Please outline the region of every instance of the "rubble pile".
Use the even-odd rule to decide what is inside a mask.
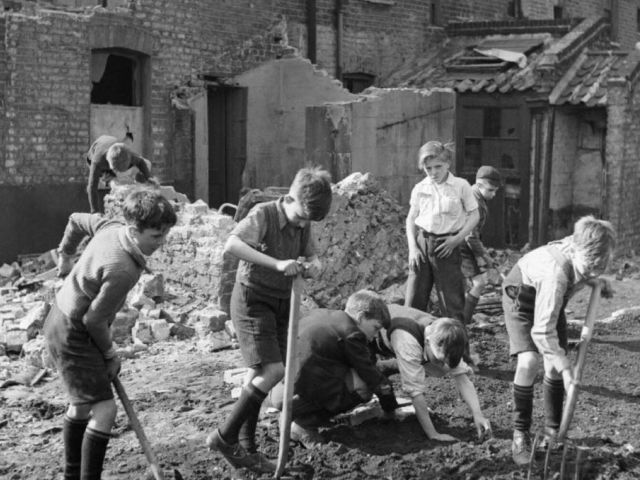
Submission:
[[[358,289],[369,288],[378,291],[405,280],[408,272],[408,256],[404,225],[407,213],[406,209],[398,204],[379,184],[371,174],[354,173],[333,186],[334,195],[331,213],[315,229],[318,252],[324,269],[318,279],[307,281],[306,290],[319,306],[326,308],[342,308],[348,296]]]

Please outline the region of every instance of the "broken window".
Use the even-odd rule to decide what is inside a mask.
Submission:
[[[346,73],[342,75],[342,81],[344,86],[352,93],[359,93],[361,92],[370,86],[372,86],[374,82],[375,76],[369,74],[363,73]]]
[[[92,83],[91,98],[91,104],[106,104],[130,106],[142,106],[141,76],[142,72],[140,56],[118,49],[100,49],[92,51],[91,62],[91,79]]]

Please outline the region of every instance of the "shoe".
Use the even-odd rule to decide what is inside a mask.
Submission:
[[[559,443],[557,440],[558,434],[558,430],[554,428],[550,427],[544,427],[544,434],[542,439],[538,445],[538,449],[545,451],[549,448],[551,448],[554,450],[561,450],[563,447],[563,443]]]
[[[529,433],[521,431],[515,430],[513,434],[512,449],[512,457],[514,462],[518,465],[527,465],[530,463],[531,455],[531,441]]]
[[[222,437],[217,429],[209,435],[206,440],[206,444],[211,451],[215,450],[222,454],[229,464],[235,468],[245,468],[257,473],[274,473],[276,468],[275,465],[271,462],[261,452],[249,453],[238,443],[232,444],[227,443]]]
[[[310,449],[315,448],[324,443],[324,441],[317,429],[305,428],[294,422],[291,423],[290,438],[291,440],[296,441],[302,444],[305,448]]]

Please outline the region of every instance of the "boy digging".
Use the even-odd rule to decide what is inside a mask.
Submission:
[[[110,383],[120,371],[120,361],[114,349],[111,337],[110,326],[126,299],[128,293],[138,280],[146,264],[145,256],[150,255],[164,243],[167,233],[176,222],[176,216],[172,206],[163,196],[147,191],[138,191],[129,195],[123,203],[124,225],[119,221],[105,221],[100,215],[77,213],[71,215],[59,249],[71,256],[80,242],[87,234],[93,237],[62,285],[44,325],[44,334],[50,351],[70,400],[63,424],[65,455],[64,480],[100,480],[105,455],[116,413],[116,405]]]
[[[236,330],[241,351],[249,372],[240,396],[225,422],[207,437],[207,444],[210,449],[219,451],[234,468],[247,468],[258,473],[272,473],[276,466],[257,450],[255,442],[256,427],[261,406],[269,391],[283,378],[292,278],[302,272],[313,277],[320,273],[321,265],[317,257],[311,234],[310,222],[322,220],[329,212],[332,198],[330,173],[318,168],[305,168],[298,171],[287,195],[277,200],[256,205],[234,229],[225,246],[225,251],[238,257],[240,261],[231,300],[231,314]],[[306,268],[297,260],[305,256]]]
[[[524,255],[516,264],[503,282],[503,306],[510,345],[510,354],[518,357],[513,387],[514,423],[512,454],[515,464],[524,465],[529,463],[531,451],[529,430],[532,422],[533,396],[533,387],[541,355],[544,368],[543,393],[545,416],[545,437],[543,443],[548,446],[556,438],[562,417],[564,395],[573,379],[573,367],[567,355],[567,323],[564,311],[569,298],[589,281],[600,275],[605,271],[615,246],[615,232],[609,222],[586,216],[576,221],[573,235],[538,248]],[[602,291],[604,296],[611,296],[611,289],[606,283]]]
[[[486,271],[492,267],[494,262],[488,254],[481,240],[481,233],[488,215],[488,201],[494,198],[501,185],[501,176],[499,171],[491,166],[481,166],[477,171],[475,184],[471,187],[478,206],[479,220],[461,246],[462,270],[465,276],[471,279],[472,286],[466,295],[463,314],[465,325],[473,322],[473,314],[482,293],[487,282]]]
[[[478,206],[470,186],[466,180],[456,177],[449,171],[452,152],[444,145],[437,141],[429,141],[420,148],[418,158],[418,166],[427,176],[413,188],[410,201],[410,208],[406,221],[406,231],[409,253],[409,274],[405,302],[407,306],[427,311],[431,291],[435,282],[443,315],[463,321],[464,297],[464,280],[461,270],[460,246],[479,220]]]

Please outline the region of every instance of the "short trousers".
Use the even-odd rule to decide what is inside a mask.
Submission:
[[[93,404],[114,398],[103,355],[92,340],[87,331],[73,326],[74,322],[58,309],[57,305],[54,303],[45,321],[43,329],[49,352],[55,363],[65,389],[72,405]]]
[[[256,290],[236,282],[231,297],[231,303],[230,308],[232,320],[235,327],[241,352],[247,367],[254,368],[267,363],[284,363],[286,358],[286,348],[290,303],[290,299],[282,299],[263,294]]]
[[[465,245],[460,246],[461,262],[461,269],[463,274],[465,278],[470,279],[479,275],[483,273],[478,265],[476,258],[470,248]]]
[[[511,286],[506,287],[512,289],[508,294],[504,288],[502,299],[506,327],[509,338],[510,348],[510,355],[516,355],[520,353],[530,351],[539,352],[531,336],[531,331],[533,327],[536,290],[532,287],[527,285]],[[567,323],[563,305],[560,311],[556,326],[560,347],[567,351],[568,342],[567,329]]]

